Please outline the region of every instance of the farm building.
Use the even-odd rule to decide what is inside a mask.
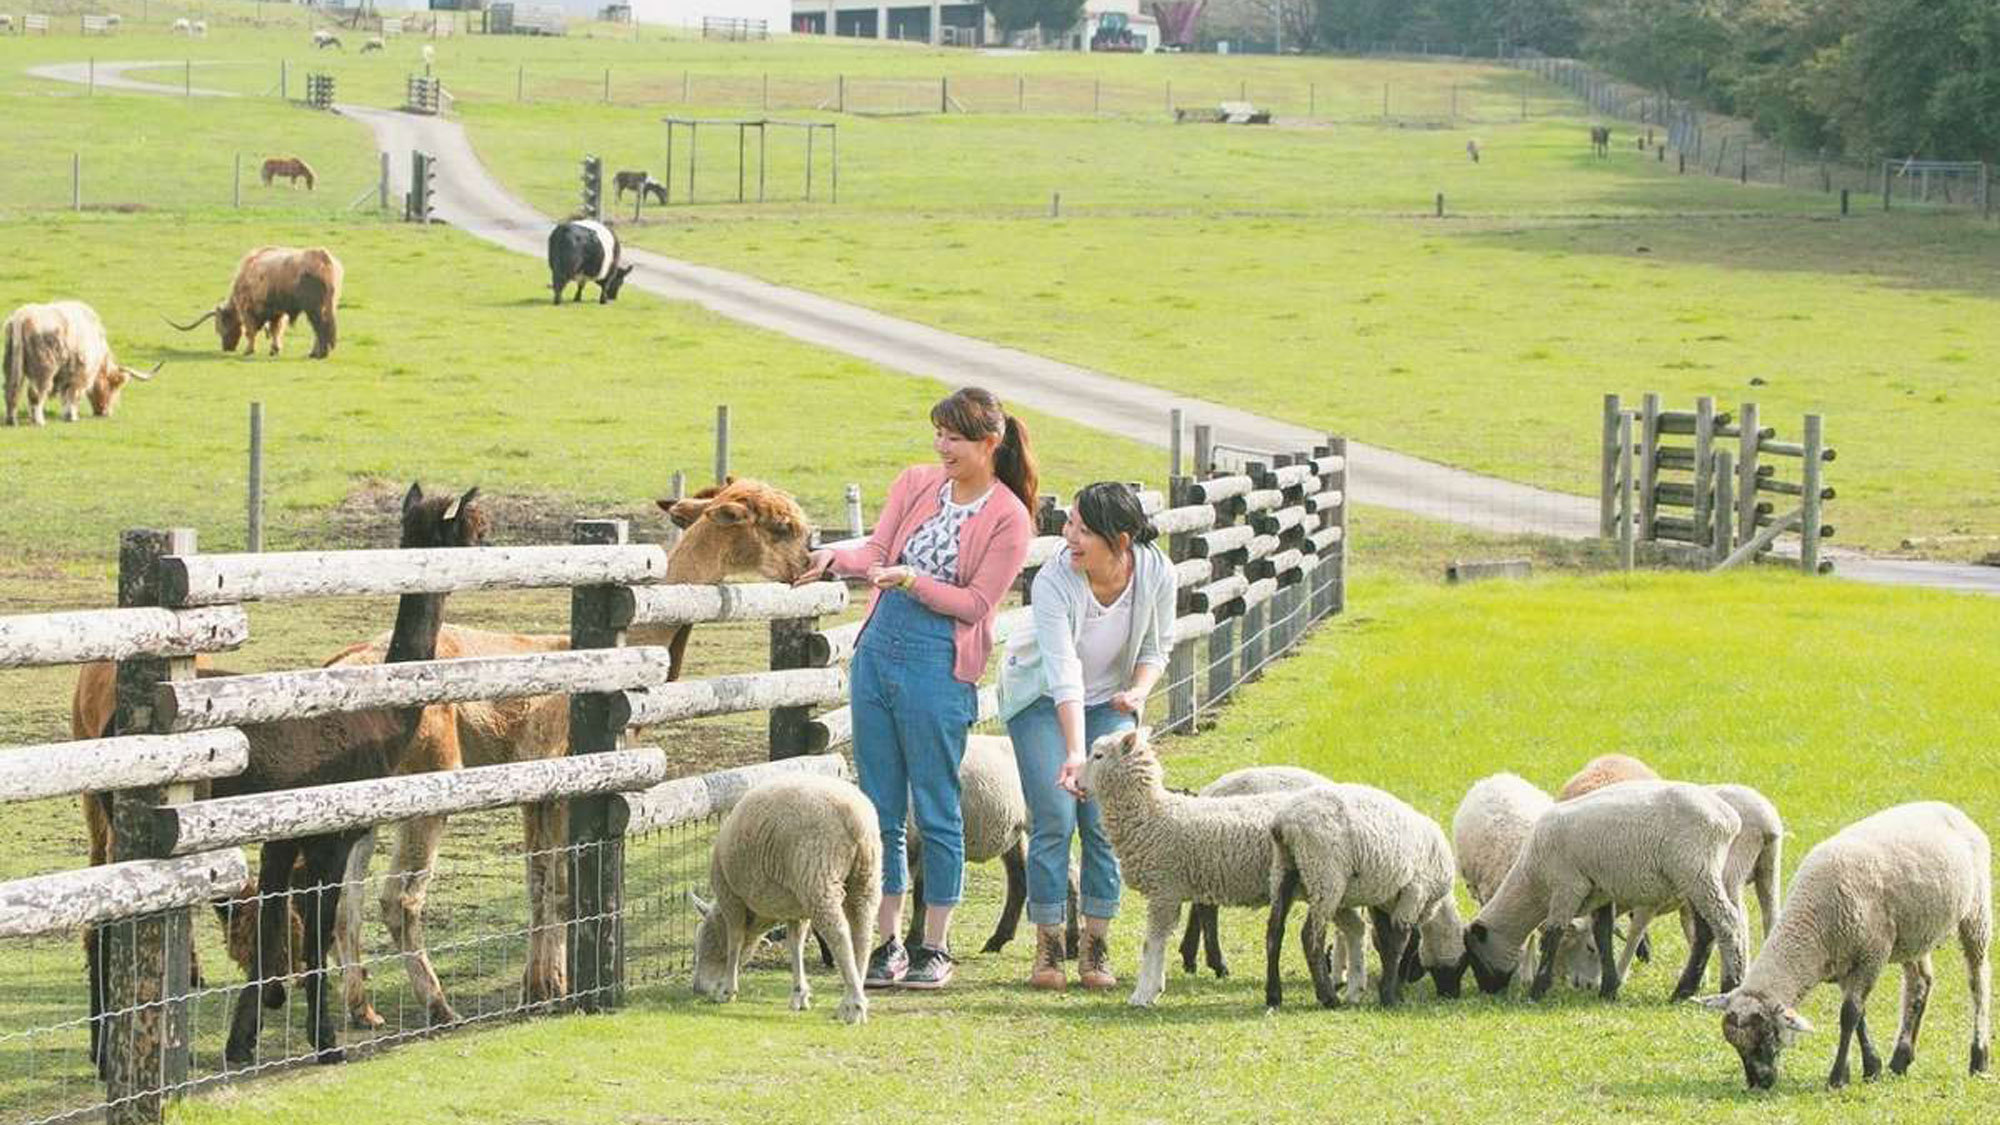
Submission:
[[[792,0],[791,30],[803,34],[832,34],[849,37],[923,41],[939,45],[978,46],[1001,43],[1004,38],[982,3],[933,3],[900,6],[874,0]],[[1156,19],[1144,10],[1140,0],[1089,0],[1079,25],[1049,42],[1078,50],[1152,51],[1161,41]]]

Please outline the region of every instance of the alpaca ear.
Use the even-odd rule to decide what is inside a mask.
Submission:
[[[707,499],[683,499],[677,501],[661,500],[657,502],[662,509],[667,512],[672,523],[684,530],[700,519],[711,503]]]
[[[447,522],[456,519],[462,511],[469,507],[478,495],[480,490],[478,486],[474,486],[450,502],[442,517]]]
[[[402,502],[402,509],[406,514],[413,509],[424,497],[419,483],[413,481]]]
[[[740,503],[731,501],[719,504],[711,504],[706,511],[706,518],[720,526],[733,526],[746,522],[751,517],[748,509]]]

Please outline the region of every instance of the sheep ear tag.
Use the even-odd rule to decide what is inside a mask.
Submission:
[[[1805,1018],[1792,1008],[1785,1008],[1781,1017],[1785,1027],[1795,1033],[1804,1034],[1813,1032],[1814,1028]]]

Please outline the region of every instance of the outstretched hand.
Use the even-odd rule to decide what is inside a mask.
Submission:
[[[811,552],[809,566],[793,580],[793,586],[802,586],[819,580],[826,572],[833,560],[833,551],[828,548],[820,548]]]
[[[1086,795],[1079,786],[1085,759],[1082,753],[1072,753],[1066,756],[1065,761],[1057,776],[1056,783],[1058,788],[1080,799],[1085,799]]]

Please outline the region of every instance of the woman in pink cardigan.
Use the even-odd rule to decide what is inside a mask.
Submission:
[[[865,578],[875,590],[851,666],[854,757],[860,785],[876,809],[884,848],[883,894],[876,930],[885,938],[869,959],[866,986],[941,989],[952,977],[954,962],[948,951],[949,922],[962,893],[964,854],[959,775],[968,729],[977,717],[976,685],[989,661],[994,613],[1022,569],[1032,535],[1037,476],[1025,428],[986,390],[968,387],[955,392],[931,409],[938,463],[914,466],[898,475],[870,539],[857,548],[816,550],[802,583],[830,570],[841,577]],[[926,905],[922,945],[913,952],[903,948],[901,913],[908,876],[904,826],[911,811],[922,838]]]

